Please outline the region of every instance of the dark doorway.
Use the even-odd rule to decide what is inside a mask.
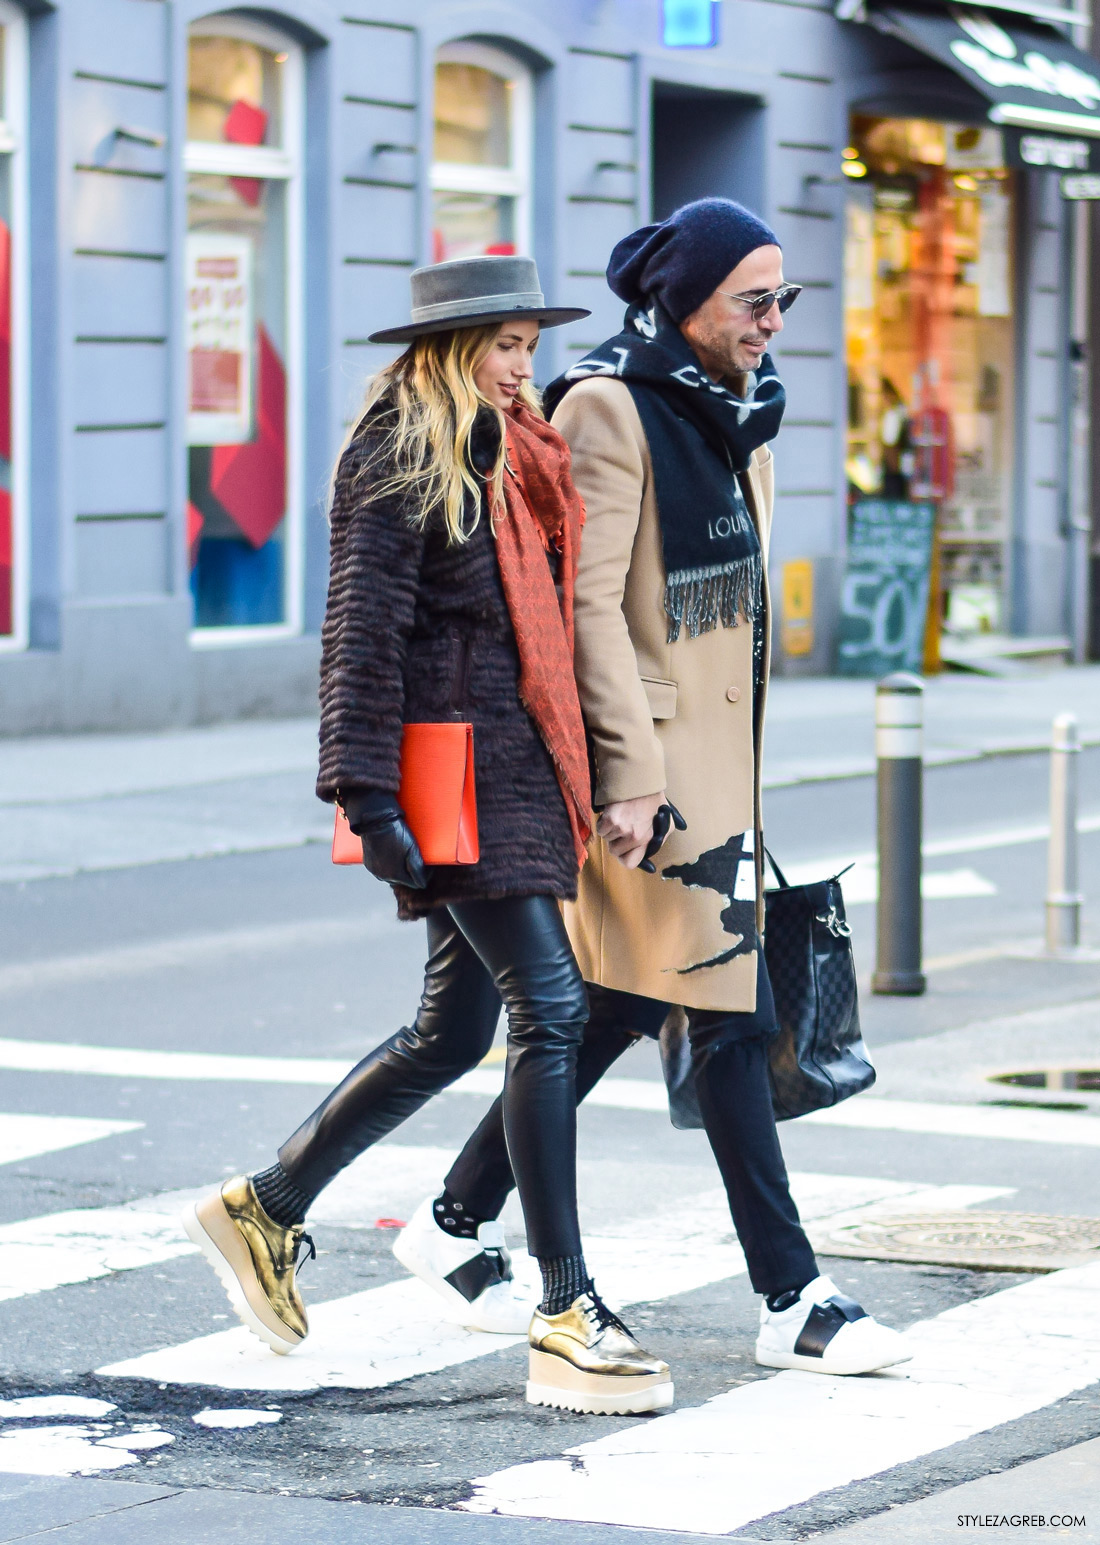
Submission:
[[[707,196],[731,197],[756,210],[763,208],[763,109],[757,101],[742,96],[656,81],[653,88],[652,125],[653,219],[662,220],[684,203]]]

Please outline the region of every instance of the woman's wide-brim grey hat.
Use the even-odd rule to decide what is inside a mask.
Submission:
[[[422,335],[520,318],[538,321],[542,327],[555,327],[591,315],[586,308],[547,307],[534,259],[516,256],[473,256],[419,268],[411,274],[411,322],[373,333],[368,340],[372,343],[410,342]]]

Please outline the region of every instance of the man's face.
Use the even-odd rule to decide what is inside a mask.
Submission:
[[[760,319],[753,321],[749,303],[729,297],[736,295],[753,297],[780,289],[783,283],[782,254],[780,247],[768,245],[756,249],[743,259],[701,306],[680,324],[680,329],[712,380],[756,369],[773,336],[783,329],[783,319],[776,304]]]

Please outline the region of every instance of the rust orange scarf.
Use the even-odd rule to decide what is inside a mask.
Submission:
[[[519,695],[552,757],[570,818],[578,865],[583,865],[593,825],[586,740],[574,674],[573,651],[573,598],[584,506],[571,478],[569,449],[558,430],[519,403],[505,414],[507,462],[504,480],[504,508],[495,511],[494,526],[502,583],[520,659]],[[557,587],[546,554],[552,549],[559,557]]]

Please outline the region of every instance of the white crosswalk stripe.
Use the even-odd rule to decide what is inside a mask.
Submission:
[[[151,1266],[196,1252],[179,1223],[183,1206],[203,1193],[203,1189],[166,1192],[117,1207],[69,1210],[0,1226],[0,1301],[18,1298],[128,1270]],[[403,1215],[437,1185],[455,1156],[448,1149],[380,1144],[347,1168],[324,1192],[312,1209],[311,1221],[350,1227],[370,1225],[380,1216]]]
[[[220,1332],[100,1368],[101,1375],[240,1390],[303,1391],[326,1387],[376,1388],[471,1360],[522,1340],[468,1332],[442,1321],[437,1297],[419,1282],[404,1280],[310,1307],[310,1338],[288,1357],[275,1356],[243,1328]],[[586,1258],[600,1289],[611,1302],[623,1305],[656,1301],[741,1274],[745,1268],[742,1252],[733,1238],[725,1194],[715,1189],[667,1212],[632,1220],[585,1239]],[[874,1215],[875,1207],[937,1209],[968,1206],[1004,1192],[996,1187],[930,1187],[857,1177],[794,1173],[791,1187],[804,1220]]]
[[[192,1252],[194,1248],[182,1234],[176,1215],[124,1208],[78,1209],[0,1226],[0,1302],[104,1277],[114,1273],[158,1264]]]
[[[915,1361],[880,1377],[844,1380],[796,1372],[767,1377],[550,1458],[511,1466],[477,1478],[466,1511],[685,1531],[702,1535],[725,1534],[840,1486],[882,1472],[1049,1405],[1100,1378],[1100,1330],[1092,1313],[1100,1267],[1063,1271],[956,1308],[909,1330]],[[522,1346],[522,1338],[475,1334],[444,1321],[436,1295],[416,1280],[405,1279],[310,1307],[312,1335],[291,1357],[276,1357],[240,1327],[116,1361],[97,1370],[101,1377],[252,1393],[260,1399],[332,1388],[378,1389]],[[178,1223],[180,1208],[198,1192],[175,1190],[117,1207],[71,1210],[0,1226],[0,1300],[9,1300],[163,1263],[193,1252]],[[652,1303],[740,1275],[745,1268],[721,1190],[691,1196],[676,1206],[586,1235],[586,1253],[602,1292],[615,1304]],[[132,1468],[173,1440],[152,1423],[120,1434],[97,1419],[28,1428],[16,1412],[0,1411],[0,1470],[56,1475]],[[310,1221],[342,1227],[370,1227],[378,1216],[406,1216],[414,1202],[437,1186],[453,1157],[446,1148],[385,1143],[362,1156],[319,1198]],[[791,1184],[804,1220],[832,1226],[898,1211],[935,1212],[978,1205],[1007,1194],[1004,1187],[907,1183],[869,1177],[795,1173]],[[141,1124],[70,1118],[32,1118],[6,1126],[8,1152],[36,1153],[135,1129]],[[640,1080],[612,1080],[612,1102],[633,1109],[631,1084],[642,1085],[650,1108],[663,1108],[663,1088]],[[969,1119],[996,1119],[1007,1113],[969,1108]],[[474,1079],[495,1082],[497,1071],[485,1068]],[[521,1273],[534,1266],[519,1253]],[[821,1442],[827,1430],[843,1440]]]
[[[970,866],[946,871],[924,870],[921,879],[921,894],[926,901],[987,896],[997,894],[997,886]],[[878,860],[862,858],[852,863],[841,880],[846,908],[878,901]],[[812,883],[831,871],[818,864],[797,864],[784,872],[792,885]]]
[[[1100,1327],[1095,1310],[1100,1264],[1055,1273],[954,1308],[908,1330],[915,1360],[895,1371],[865,1378],[838,1378],[788,1371],[567,1451],[561,1458],[513,1466],[476,1481],[475,1497],[459,1506],[471,1511],[723,1535],[832,1489],[888,1470],[1049,1405],[1100,1379]]]
[[[63,1072],[138,1079],[293,1084],[331,1088],[345,1076],[351,1065],[341,1060],[164,1051],[17,1040],[0,1037],[0,1069],[49,1073]],[[979,1105],[922,1102],[863,1096],[802,1117],[800,1122],[868,1129],[1100,1148],[1100,1123],[1053,1110],[1021,1110]],[[668,1108],[664,1086],[658,1080],[607,1077],[585,1099],[589,1107],[661,1112]],[[499,1066],[482,1066],[463,1076],[443,1092],[448,1095],[496,1096],[502,1087],[503,1071]]]
[[[0,1226],[0,1301],[10,1300],[161,1263],[196,1252],[179,1225],[181,1208],[204,1192],[201,1188],[157,1194],[117,1207],[67,1210]],[[332,1182],[311,1207],[310,1223],[354,1228],[371,1227],[379,1217],[406,1217],[423,1197],[436,1189],[453,1161],[454,1152],[440,1147],[381,1143],[360,1157]],[[945,1187],[930,1189],[886,1181],[865,1181],[844,1177],[795,1175],[796,1194],[814,1218],[883,1200],[902,1204],[913,1194],[938,1207],[971,1206],[1005,1193],[999,1188]],[[712,1234],[720,1237],[730,1231],[724,1202],[717,1192],[707,1213]],[[120,1131],[138,1127],[140,1123],[87,1122],[82,1125]],[[106,1134],[89,1132],[83,1141]]]
[[[0,1164],[16,1162],[100,1140],[107,1137],[141,1129],[144,1124],[140,1122],[14,1113],[0,1113]]]
[[[1062,1272],[949,1311],[909,1331],[917,1356],[905,1369],[873,1378],[847,1380],[786,1372],[567,1451],[562,1457],[517,1465],[478,1478],[468,1511],[723,1534],[848,1482],[894,1467],[1051,1403],[1100,1378],[1100,1334],[1091,1311],[1100,1267]],[[312,1336],[290,1357],[275,1357],[243,1329],[225,1331],[107,1365],[99,1376],[260,1393],[260,1398],[332,1388],[377,1389],[522,1345],[522,1339],[470,1333],[442,1320],[437,1298],[418,1281],[405,1279],[311,1307]],[[601,1288],[614,1303],[654,1302],[738,1275],[745,1269],[722,1192],[715,1189],[651,1216],[635,1218],[586,1238],[586,1252]],[[177,1228],[178,1207],[195,1192],[172,1192],[118,1208],[86,1209],[0,1229],[0,1260],[38,1275],[33,1291],[170,1259],[193,1249]],[[383,1144],[364,1156],[328,1189],[316,1210],[320,1222],[364,1226],[377,1211],[402,1211],[436,1184],[452,1157],[446,1149]],[[930,1186],[861,1176],[793,1174],[792,1187],[804,1219],[834,1223],[898,1211],[937,1212],[980,1204],[1006,1194],[1004,1187]],[[17,1432],[5,1422],[0,1439],[0,1469],[59,1474],[134,1466],[172,1438],[155,1427],[113,1436],[94,1421]],[[0,1296],[14,1296],[14,1284],[0,1278]],[[841,1434],[843,1441],[821,1442],[824,1431]]]

